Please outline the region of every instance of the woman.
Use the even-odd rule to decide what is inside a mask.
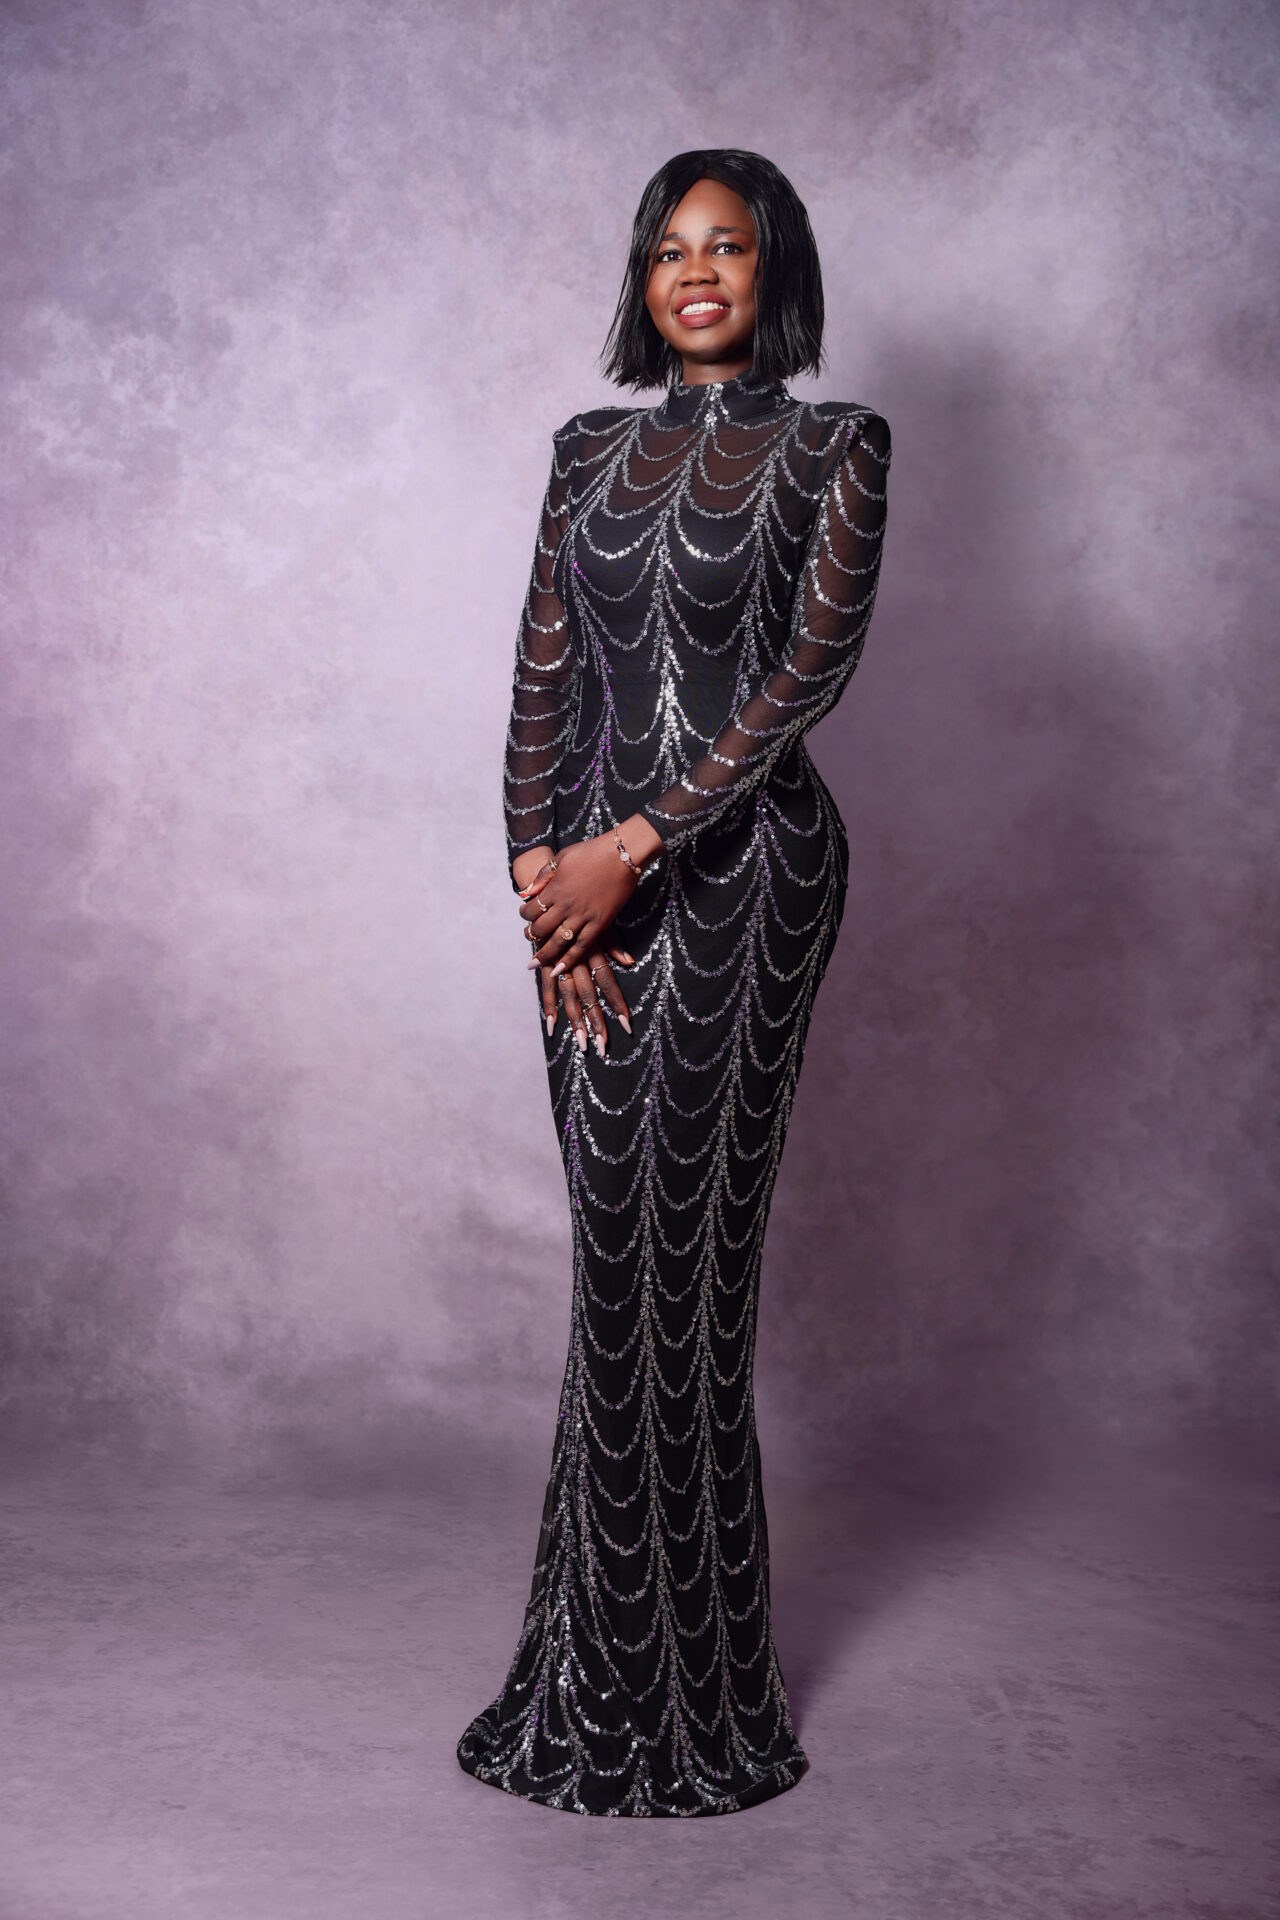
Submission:
[[[820,269],[806,212],[790,184],[768,160],[733,149],[679,154],[645,188],[604,364],[620,385],[666,389],[658,405],[583,412],[559,429],[517,651],[504,787],[508,855],[539,982],[549,1083],[572,1204],[573,1280],[570,1344],[530,1601],[504,1689],[460,1739],[459,1763],[478,1778],[530,1800],[591,1815],[699,1815],[745,1808],[793,1786],[807,1762],[793,1730],[770,1627],[768,1541],[751,1389],[763,1235],[814,1000],[842,918],[849,860],[844,826],[803,738],[839,697],[859,658],[877,586],[891,441],[885,420],[864,405],[796,401],[783,379],[820,368],[823,309]]]

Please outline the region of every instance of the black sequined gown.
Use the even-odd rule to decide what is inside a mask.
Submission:
[[[619,972],[634,1032],[610,1018],[607,1056],[580,1051],[564,1016],[543,1043],[572,1210],[573,1278],[569,1351],[529,1606],[502,1692],[460,1738],[463,1769],[515,1795],[579,1813],[639,1816],[717,1814],[761,1802],[795,1783],[803,1766],[770,1630],[768,1545],[751,1385],[762,1243],[814,999],[844,910],[848,855],[844,826],[802,736],[838,699],[859,658],[877,586],[891,444],[885,419],[863,405],[798,402],[783,385],[748,374],[715,384],[671,387],[658,406],[588,411],[559,429],[518,647],[504,779],[508,856],[545,842],[560,848],[641,810],[666,842],[614,925],[637,964]]]

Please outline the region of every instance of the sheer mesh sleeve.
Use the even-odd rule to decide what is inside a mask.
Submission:
[[[869,412],[843,423],[839,451],[829,459],[817,513],[797,585],[788,648],[780,665],[752,685],[710,747],[669,790],[639,808],[670,849],[685,843],[759,784],[784,751],[835,705],[858,663],[875,601],[887,507],[887,475],[891,457],[890,430],[882,416]]]
[[[542,508],[532,568],[516,644],[511,708],[504,758],[503,803],[509,867],[521,851],[551,843],[553,804],[558,771],[573,735],[580,693],[580,675],[569,632],[565,609],[554,585],[553,570],[557,551],[567,523],[575,440],[571,423],[555,433],[552,466]]]

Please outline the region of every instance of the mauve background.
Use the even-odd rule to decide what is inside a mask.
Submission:
[[[746,144],[777,159],[809,205],[827,274],[830,371],[810,391],[873,403],[895,432],[881,595],[861,671],[813,743],[853,842],[848,916],[820,1004],[769,1236],[757,1372],[766,1463],[830,1474],[882,1437],[1137,1446],[1228,1431],[1260,1444],[1274,1417],[1276,300],[1276,18],[1265,5],[851,4],[450,6],[395,0],[216,5],[8,0],[5,10],[3,786],[4,1360],[12,1448],[107,1442],[226,1475],[413,1475],[445,1444],[547,1461],[569,1321],[568,1213],[502,838],[499,776],[515,630],[555,425],[610,393],[596,372],[637,194],[654,166],[686,145]]]

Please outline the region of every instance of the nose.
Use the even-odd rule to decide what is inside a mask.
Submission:
[[[705,282],[714,281],[717,277],[713,263],[709,262],[703,265],[698,265],[689,261],[681,278],[681,284],[685,285],[700,284]]]

